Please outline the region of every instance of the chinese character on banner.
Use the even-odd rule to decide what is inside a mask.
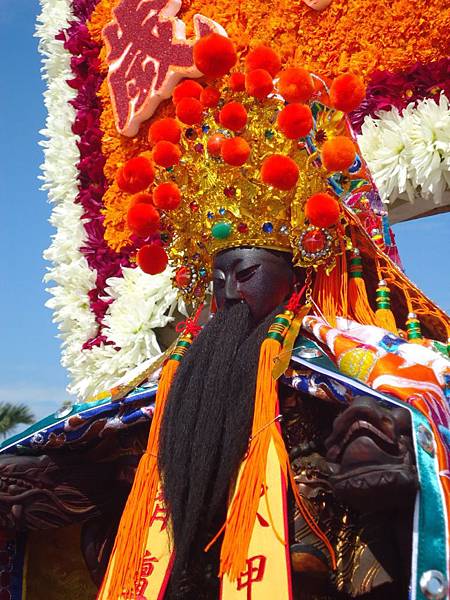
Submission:
[[[151,517],[150,523],[150,527],[157,521],[161,521],[160,532],[161,532],[168,528],[167,527],[169,518],[167,509],[163,501],[163,497],[161,492],[159,492],[155,499],[155,504],[153,513]]]
[[[247,592],[247,600],[252,600],[252,585],[262,581],[264,576],[266,564],[266,557],[262,555],[257,555],[246,560],[247,570],[243,572],[237,580],[237,590],[240,591],[246,588]]]
[[[226,36],[225,30],[215,22],[201,15],[194,15],[195,39],[186,40],[185,24],[175,16],[181,8],[181,0],[122,0],[113,11],[114,18],[103,30],[103,37],[107,48],[108,82],[117,130],[122,134],[131,137],[137,134],[140,124],[151,116],[163,99],[169,98],[174,87],[182,78],[189,77],[194,78],[202,76],[193,63],[193,46],[196,40],[209,33],[216,32]]]
[[[256,516],[260,525],[263,527],[269,527],[269,524],[267,520],[258,512],[257,512]],[[261,498],[265,495],[267,487],[263,484],[261,486],[260,498]]]
[[[148,586],[148,579],[152,574],[154,570],[154,563],[158,562],[157,558],[152,556],[150,551],[146,550],[143,560],[141,571],[138,579],[136,582],[136,600],[146,600],[145,596],[145,592]]]

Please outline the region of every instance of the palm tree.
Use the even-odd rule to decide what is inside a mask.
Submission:
[[[0,402],[0,434],[4,439],[18,424],[30,424],[34,422],[35,418],[33,414],[25,404],[15,404],[8,402]]]

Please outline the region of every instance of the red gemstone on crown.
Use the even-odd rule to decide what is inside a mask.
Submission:
[[[177,272],[175,278],[176,283],[178,287],[183,288],[188,286],[191,280],[191,272],[189,268],[187,267],[181,267]]]
[[[326,244],[326,238],[324,233],[319,229],[312,229],[314,230],[307,231],[303,237],[302,242],[302,246],[304,250],[308,253],[316,253],[321,251],[325,248]]]
[[[235,188],[233,187],[227,187],[225,188],[224,189],[224,193],[226,197],[230,198],[235,196],[236,192]]]

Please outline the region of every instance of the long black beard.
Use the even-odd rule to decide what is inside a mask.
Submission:
[[[181,363],[169,394],[160,434],[159,467],[162,479],[164,497],[172,520],[172,533],[175,552],[172,580],[177,580],[196,554],[204,547],[225,516],[225,506],[230,487],[247,447],[251,429],[259,352],[261,344],[273,319],[273,313],[255,328],[247,304],[239,303],[223,309],[205,326]]]

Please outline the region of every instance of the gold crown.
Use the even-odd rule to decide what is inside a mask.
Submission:
[[[333,268],[336,256],[345,250],[345,219],[343,210],[331,226],[313,222],[305,214],[305,204],[311,196],[321,192],[331,193],[336,200],[341,200],[350,190],[371,188],[364,166],[357,155],[351,165],[339,172],[326,170],[320,149],[327,140],[343,136],[350,140],[345,114],[326,105],[328,90],[318,77],[310,103],[312,127],[307,135],[291,139],[279,124],[279,116],[288,104],[278,92],[269,93],[261,100],[242,91],[233,91],[229,76],[214,87],[219,102],[213,107],[202,106],[201,120],[196,119],[196,125],[187,125],[179,119],[181,158],[168,168],[156,166],[155,185],[173,181],[181,193],[181,203],[173,210],[161,210],[160,228],[162,241],[170,263],[175,269],[174,283],[188,301],[202,297],[211,279],[212,260],[215,254],[230,247],[253,246],[292,252],[294,265],[307,267],[325,264],[328,270]],[[278,184],[261,177],[264,165],[270,157],[288,157],[298,173],[294,185],[283,186],[283,177],[289,178],[289,173],[282,170],[277,174]],[[249,150],[249,157],[239,166],[232,166],[225,156],[214,150],[214,141],[224,142],[235,138],[244,139]],[[245,109],[246,119],[242,127],[226,128],[220,111],[234,101]]]
[[[200,128],[185,127],[181,143],[183,154],[180,163],[170,172],[160,172],[157,181],[174,181],[180,188],[183,200],[178,210],[166,212],[163,221],[171,233],[168,253],[172,263],[178,267],[189,266],[193,273],[207,278],[214,255],[224,249],[242,246],[255,246],[293,252],[305,226],[304,203],[311,194],[327,189],[326,178],[321,170],[314,166],[305,148],[296,141],[287,140],[274,126],[277,114],[284,106],[283,100],[274,97],[262,104],[241,94],[233,94],[225,87],[222,96],[224,103],[231,99],[241,101],[248,113],[248,122],[242,137],[247,140],[251,148],[251,156],[242,167],[229,166],[221,159],[209,155],[207,147],[210,137],[218,134],[230,138],[232,133],[217,123],[214,110],[209,110]],[[294,159],[300,170],[298,182],[294,190],[282,191],[262,183],[260,176],[261,163],[265,157],[274,154],[284,154]]]

